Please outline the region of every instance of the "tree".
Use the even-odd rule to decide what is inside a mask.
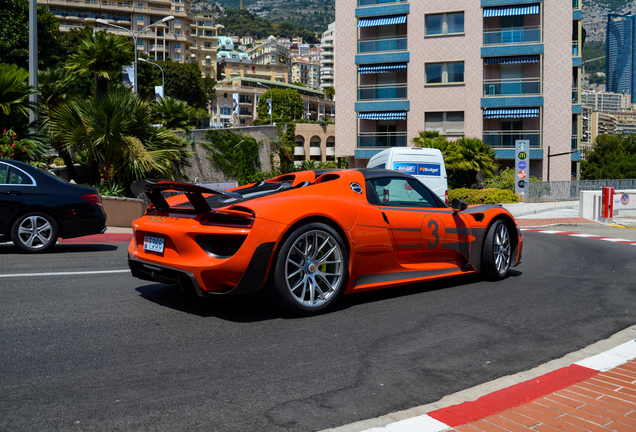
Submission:
[[[486,144],[481,140],[477,138],[467,138],[463,137],[453,143],[454,150],[450,152],[449,159],[453,168],[452,181],[457,186],[470,187],[476,183],[476,175],[480,174],[485,177],[492,175],[499,165],[496,159],[496,154],[494,149]]]
[[[496,154],[493,148],[487,145],[477,138],[461,138],[456,141],[449,141],[444,137],[440,136],[439,132],[435,131],[420,132],[419,136],[413,139],[414,144],[419,147],[430,148],[436,148],[440,150],[443,156],[448,174],[449,186],[453,188],[464,187],[470,187],[477,183],[477,173],[485,177],[491,176],[498,166],[496,159]]]
[[[16,64],[23,68],[28,69],[29,53],[29,4],[28,0],[0,0],[0,57],[0,63]],[[58,51],[59,41],[59,23],[55,15],[48,11],[45,6],[37,6],[38,61],[38,66],[44,68],[52,66],[57,62],[55,56]]]
[[[112,182],[127,185],[136,180],[151,177],[176,178],[174,168],[183,164],[186,156],[183,149],[188,144],[186,140],[177,137],[165,128],[156,128],[151,125],[153,115],[151,101],[141,98],[122,87],[111,87],[103,97],[96,95],[88,99],[83,98],[75,99],[51,111],[49,122],[49,130],[67,149],[75,151],[77,161],[90,168],[93,175],[92,182]]]
[[[259,159],[259,148],[260,144],[255,139],[248,135],[226,131],[220,131],[215,130],[207,132],[206,141],[201,144],[208,152],[208,158],[214,167],[221,170],[228,179],[236,179],[240,186],[255,181],[260,164]]]
[[[259,119],[269,119],[270,115],[268,112],[267,99],[272,98],[272,115],[274,119],[298,119],[302,118],[304,104],[301,96],[295,89],[278,89],[274,88],[268,90],[260,97],[257,109]]]
[[[86,34],[85,38],[81,40],[76,53],[70,56],[65,66],[71,71],[80,75],[91,74],[94,76],[95,89],[98,95],[105,96],[109,81],[121,82],[122,70],[122,66],[129,65],[134,62],[134,54],[129,40],[125,37],[104,31]]]
[[[326,88],[324,92],[326,98],[332,100],[335,96],[335,88],[332,86],[330,86]]]
[[[44,130],[48,130],[50,112],[65,103],[76,97],[81,97],[88,93],[82,88],[86,82],[79,76],[62,67],[39,72],[38,77],[40,96],[38,101],[40,114]],[[56,149],[59,155],[64,161],[72,178],[77,180],[78,176],[73,163],[72,157],[57,137],[51,137],[51,146]]]
[[[165,81],[164,95],[186,102],[190,107],[201,108],[206,108],[215,91],[216,81],[212,78],[208,77],[202,78],[200,69],[196,63],[181,63],[170,61],[158,61],[157,64],[161,66],[164,71]],[[150,98],[154,98],[155,94],[154,89],[154,85],[161,85],[161,71],[155,66],[141,61],[138,65],[138,79],[139,83],[138,90],[140,95]],[[142,57],[149,58],[143,54]]]
[[[586,153],[586,160],[581,162],[581,177],[586,180],[613,179],[617,179],[636,178],[636,134],[621,134],[619,135],[599,135],[596,140],[591,150]]]
[[[155,109],[159,123],[168,129],[180,129],[186,132],[189,132],[189,111],[190,107],[183,101],[167,96],[156,101]]]

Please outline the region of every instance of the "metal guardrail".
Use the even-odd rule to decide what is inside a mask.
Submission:
[[[618,191],[622,189],[636,189],[636,179],[611,179],[609,180],[599,180],[567,181],[535,182],[530,182],[528,202],[542,202],[555,201],[576,200],[580,199],[580,190],[601,190],[601,188],[606,186],[613,187]]]

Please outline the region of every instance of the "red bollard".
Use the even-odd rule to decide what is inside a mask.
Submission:
[[[602,187],[602,219],[609,219],[613,218],[613,201],[614,187]]]

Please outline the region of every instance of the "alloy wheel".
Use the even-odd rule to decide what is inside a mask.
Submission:
[[[343,259],[343,253],[337,240],[330,234],[321,230],[314,230],[303,233],[294,242],[287,255],[285,265],[285,280],[289,291],[297,302],[306,307],[318,307],[322,305],[338,292],[344,274]]]

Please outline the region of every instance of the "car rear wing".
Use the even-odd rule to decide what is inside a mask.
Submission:
[[[131,184],[131,191],[137,196],[144,192],[150,200],[153,206],[159,211],[169,211],[171,208],[162,193],[168,191],[180,192],[184,194],[197,214],[207,213],[212,210],[209,204],[203,194],[221,195],[238,201],[242,201],[241,195],[237,193],[230,193],[222,192],[207,188],[203,186],[175,181],[149,179],[135,182]]]

